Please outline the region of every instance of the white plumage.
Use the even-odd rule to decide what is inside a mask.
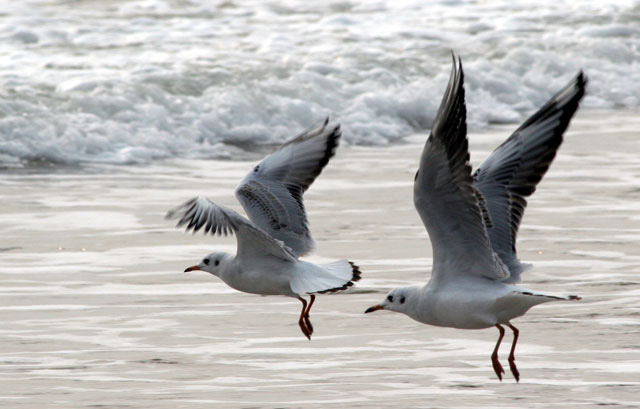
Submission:
[[[345,290],[361,278],[359,268],[345,259],[322,265],[317,265],[297,258],[315,248],[310,231],[302,196],[334,154],[341,135],[339,125],[328,126],[328,118],[323,124],[300,135],[286,143],[255,166],[236,189],[236,196],[249,216],[249,220],[232,210],[218,205],[203,197],[194,198],[168,212],[167,218],[179,218],[178,226],[187,225],[186,230],[197,231],[201,229],[206,233],[225,235],[229,233],[235,234],[237,239],[237,252],[235,256],[224,253],[213,253],[204,258],[200,264],[190,267],[184,271],[203,270],[217,276],[231,287],[243,292],[265,295],[281,295],[298,298],[303,304],[299,322],[302,331],[309,339],[314,330],[308,316],[316,294]],[[303,295],[310,295],[310,304],[304,299]]]
[[[499,328],[500,335],[492,356],[493,369],[501,380],[504,372],[496,354],[505,332],[503,325],[509,326],[515,334],[509,359],[510,368],[515,378],[519,380],[514,353],[519,331],[509,321],[524,314],[534,305],[557,300],[577,300],[577,296],[559,296],[535,291],[512,285],[529,266],[521,263],[516,256],[515,240],[528,196],[532,194],[553,160],[564,133],[584,94],[586,79],[582,72],[519,128],[482,163],[472,177],[468,150],[462,64],[454,58],[452,73],[431,133],[424,148],[414,183],[414,202],[430,237],[433,255],[433,267],[430,281],[424,287],[406,287],[392,290],[382,303],[369,308],[366,313],[384,309],[403,313],[424,324],[465,329]]]

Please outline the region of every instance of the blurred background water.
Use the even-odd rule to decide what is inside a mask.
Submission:
[[[493,123],[515,123],[549,97],[582,68],[592,80],[584,107],[621,110],[640,106],[640,2],[626,0],[590,1],[552,0],[526,1],[347,1],[237,1],[171,0],[95,1],[43,0],[5,3],[0,20],[0,167],[22,167],[37,163],[148,163],[159,158],[246,158],[246,152],[281,142],[328,115],[342,123],[347,144],[383,145],[430,127],[449,75],[452,49],[461,55],[465,66],[470,124],[476,130]]]

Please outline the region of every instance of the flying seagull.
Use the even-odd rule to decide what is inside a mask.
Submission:
[[[389,292],[383,302],[366,309],[365,314],[383,309],[402,313],[424,324],[465,329],[481,329],[495,327],[499,330],[499,336],[491,357],[493,368],[500,381],[505,372],[498,359],[498,350],[505,333],[504,324],[514,332],[514,338],[508,360],[512,375],[519,381],[514,352],[520,331],[510,321],[525,314],[534,305],[560,300],[581,300],[578,296],[559,296],[515,286],[522,273],[532,266],[520,262],[516,254],[516,238],[527,200],[550,166],[563,139],[563,135],[584,94],[587,80],[582,72],[525,122],[483,162],[472,176],[469,160],[462,62],[453,55],[454,62],[449,82],[430,135],[424,148],[414,183],[414,204],[427,230],[432,244],[433,264],[431,278],[425,286],[397,288]]]
[[[298,259],[313,250],[315,244],[310,232],[302,196],[335,153],[341,134],[339,124],[329,126],[328,118],[321,125],[305,132],[287,142],[255,166],[236,188],[235,195],[249,217],[249,220],[232,210],[216,204],[206,198],[198,197],[188,201],[167,213],[167,218],[179,218],[178,227],[187,224],[186,230],[196,232],[202,228],[205,233],[222,235],[235,234],[237,241],[237,251],[235,255],[219,252],[210,253],[199,264],[187,268],[185,272],[197,270],[205,271],[218,277],[231,287],[242,292],[264,295],[281,295],[296,298],[302,302],[302,309],[298,323],[304,335],[310,340],[314,330],[309,317],[310,310],[315,300],[315,294],[334,292],[347,289],[360,279],[360,268],[348,260],[340,260],[325,264],[315,264]],[[309,304],[305,298],[305,294],[310,296]]]

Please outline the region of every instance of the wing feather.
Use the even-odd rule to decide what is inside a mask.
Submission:
[[[203,232],[215,235],[226,235],[230,233],[235,233],[237,241],[237,256],[241,258],[250,258],[267,255],[276,257],[286,261],[296,261],[297,257],[282,242],[272,237],[267,233],[233,210],[218,205],[203,197],[196,197],[169,211],[166,216],[167,220],[179,218],[177,228],[187,224],[186,230],[196,232],[204,226]]]
[[[563,140],[563,136],[584,95],[587,82],[586,77],[581,71],[571,82],[549,100],[545,105],[529,118],[502,144],[483,162],[474,174],[474,185],[484,196],[489,213],[493,222],[487,229],[493,248],[510,270],[511,276],[507,282],[520,282],[520,274],[531,266],[521,263],[516,254],[516,238],[527,203],[526,198],[535,192],[537,186],[549,168]]]
[[[328,117],[321,125],[306,131],[284,144],[276,151],[265,158],[242,180],[235,192],[237,198],[254,224],[289,246],[296,255],[301,256],[311,251],[316,246],[311,235],[303,200],[303,194],[309,187],[335,153],[341,134],[339,123],[330,127]]]
[[[493,251],[487,233],[485,223],[488,214],[481,208],[484,203],[481,193],[473,187],[466,132],[466,110],[464,96],[462,63],[454,57],[454,63],[449,83],[436,117],[433,128],[424,148],[414,184],[414,204],[424,223],[431,240],[434,260],[433,265],[432,280],[440,281],[470,276],[483,277],[495,280],[503,280],[508,277],[508,270]]]

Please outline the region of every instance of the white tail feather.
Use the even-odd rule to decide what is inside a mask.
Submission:
[[[319,265],[304,262],[303,269],[299,270],[290,281],[290,285],[293,292],[299,294],[306,294],[330,292],[345,290],[360,279],[360,272],[358,267],[347,260],[339,260],[327,264]]]

